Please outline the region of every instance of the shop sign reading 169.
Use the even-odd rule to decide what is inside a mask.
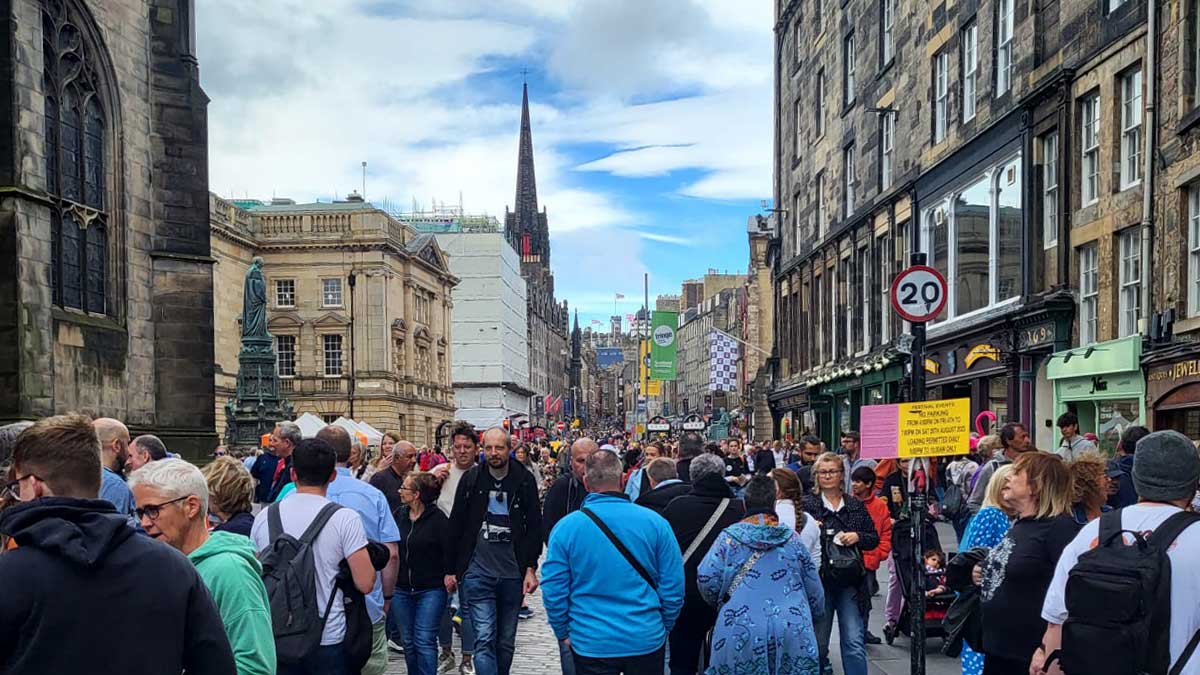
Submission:
[[[932,267],[921,265],[914,265],[900,272],[892,283],[891,290],[892,307],[903,318],[912,322],[926,322],[935,318],[944,308],[946,301],[946,282],[942,274]]]

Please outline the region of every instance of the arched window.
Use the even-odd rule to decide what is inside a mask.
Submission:
[[[98,68],[80,30],[71,20],[62,0],[45,0],[42,4],[44,70],[43,77],[45,125],[44,148],[47,191],[51,199],[52,275],[53,301],[57,305],[97,314],[108,314],[108,267],[109,199],[106,191],[108,118],[99,95]]]

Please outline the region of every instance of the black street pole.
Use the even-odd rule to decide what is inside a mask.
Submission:
[[[909,506],[913,531],[912,540],[913,553],[909,601],[911,628],[911,666],[910,671],[912,675],[924,675],[926,671],[926,636],[924,618],[926,603],[923,561],[925,542],[925,520],[927,507],[926,490],[928,478],[927,460],[919,458],[910,461],[909,484]],[[923,402],[926,396],[925,365],[926,322],[911,322],[911,330],[913,337],[911,359],[911,402]],[[926,253],[918,252],[911,254],[911,265],[926,265]],[[918,484],[914,479],[919,469],[923,470],[923,480]]]

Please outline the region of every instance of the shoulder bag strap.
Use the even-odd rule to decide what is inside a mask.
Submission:
[[[698,549],[704,540],[711,532],[728,508],[730,502],[730,498],[723,498],[714,511],[702,529],[689,545],[683,556],[683,562],[685,567]]]
[[[268,505],[268,536],[270,542],[274,542],[283,534],[283,530],[280,512],[280,504],[278,502]]]
[[[321,509],[300,538],[300,544],[311,545],[319,535],[326,524],[335,512],[343,507],[333,502],[330,502]]]
[[[616,536],[611,530],[594,512],[584,506],[579,510],[586,515],[594,522],[610,541],[618,551],[653,590],[657,591],[657,586],[649,573]]]
[[[1181,654],[1179,659],[1169,671],[1169,675],[1180,675],[1184,667],[1188,662],[1200,644],[1200,630],[1197,630]]]
[[[1165,553],[1183,531],[1192,525],[1200,521],[1200,513],[1182,511],[1171,516],[1150,534],[1149,541],[1157,545],[1160,551]]]
[[[724,593],[721,603],[723,605],[729,601],[735,591],[742,583],[745,577],[748,573],[762,556],[764,552],[760,550],[756,550],[739,568],[732,580],[728,590]]]

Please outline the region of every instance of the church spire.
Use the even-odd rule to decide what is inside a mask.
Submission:
[[[527,83],[523,85],[523,92],[516,191],[515,206],[518,228],[526,232],[532,231],[536,228],[538,209],[529,106]]]

